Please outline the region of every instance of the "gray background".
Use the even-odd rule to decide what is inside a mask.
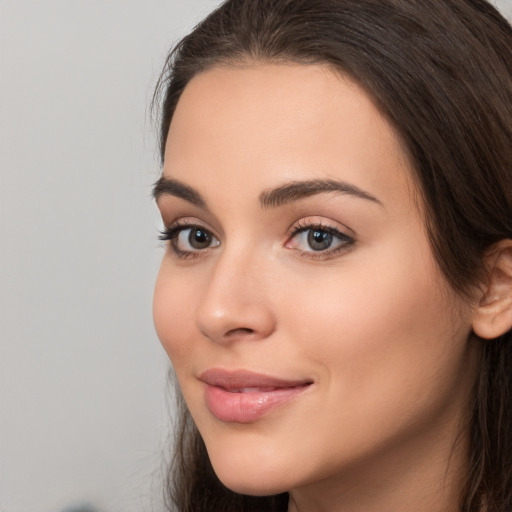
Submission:
[[[217,4],[218,0],[0,0],[0,512],[58,512],[70,505],[88,501],[106,512],[140,512],[161,509],[160,497],[161,476],[160,465],[168,431],[168,413],[164,404],[167,361],[153,330],[151,314],[152,288],[162,250],[157,239],[158,217],[148,193],[159,172],[154,135],[147,113],[153,88],[168,48]],[[497,4],[512,19],[512,0],[501,0]]]
[[[160,174],[154,135],[147,113],[152,92],[168,48],[219,2],[208,0],[0,0],[0,512],[57,512],[74,503],[88,501],[108,512],[139,512],[159,508],[160,465],[169,421],[164,405],[167,359],[154,333],[151,314],[152,289],[162,251],[157,235],[160,224],[149,194],[151,185]]]

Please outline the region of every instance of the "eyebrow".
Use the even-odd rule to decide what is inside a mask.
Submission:
[[[297,181],[293,181],[271,189],[263,191],[259,196],[259,200],[262,208],[274,208],[305,198],[322,193],[329,192],[337,192],[373,202],[382,206],[382,202],[373,195],[354,185],[344,181],[329,179],[314,179],[316,180]],[[180,198],[197,206],[203,208],[207,208],[206,202],[198,191],[192,187],[174,179],[162,176],[155,184],[153,188],[152,195],[157,202],[162,195],[169,195]]]
[[[272,208],[325,192],[337,192],[373,202],[383,206],[383,204],[378,198],[358,187],[344,181],[329,179],[317,179],[305,181],[292,181],[276,188],[267,190],[261,193],[259,197],[260,202],[263,208]]]
[[[171,195],[180,198],[197,206],[202,208],[206,208],[206,202],[197,190],[177,180],[162,176],[154,185],[152,192],[153,198],[157,201],[162,195]]]

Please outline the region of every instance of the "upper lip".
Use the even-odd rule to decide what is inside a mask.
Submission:
[[[284,379],[272,376],[261,374],[246,370],[227,370],[218,368],[214,368],[205,371],[198,377],[201,381],[209,385],[223,388],[228,390],[232,389],[251,388],[288,388],[312,384],[312,379]]]

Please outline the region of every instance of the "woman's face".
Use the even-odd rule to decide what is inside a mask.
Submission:
[[[421,214],[422,204],[412,180],[409,163],[392,128],[360,87],[322,66],[256,65],[235,68],[217,67],[195,77],[185,89],[172,120],[166,147],[163,177],[155,191],[169,241],[162,263],[154,295],[154,318],[158,335],[174,366],[189,409],[206,444],[215,471],[227,486],[241,493],[260,494],[328,488],[347,489],[363,475],[412,474],[418,465],[445,465],[463,416],[474,374],[475,353],[467,341],[471,326],[471,308],[447,287],[433,259]]]

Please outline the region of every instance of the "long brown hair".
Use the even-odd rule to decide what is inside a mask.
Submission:
[[[157,88],[156,101],[160,114],[160,139],[162,159],[173,112],[184,89],[193,76],[218,64],[234,65],[245,61],[315,63],[325,64],[353,78],[372,96],[397,131],[411,159],[416,180],[426,206],[426,223],[433,252],[446,280],[459,293],[467,296],[470,287],[482,280],[486,251],[499,240],[512,238],[512,27],[486,0],[227,0],[180,42],[169,55]],[[475,340],[482,345],[481,369],[475,385],[470,426],[471,456],[460,508],[465,512],[510,512],[512,508],[512,332],[491,341]],[[240,496],[225,488],[214,474],[202,440],[182,400],[174,463],[169,476],[169,506],[183,512],[286,511],[287,494],[271,497]]]

